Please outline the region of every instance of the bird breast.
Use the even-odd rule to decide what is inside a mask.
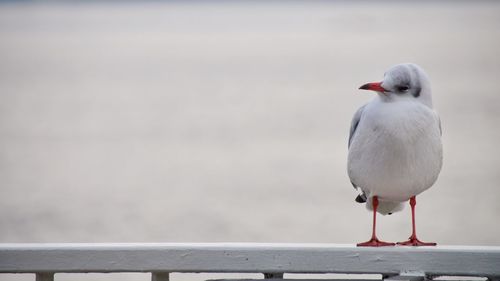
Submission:
[[[407,200],[412,196],[416,195],[427,189],[434,184],[440,171],[442,163],[442,149],[438,116],[432,109],[422,104],[408,102],[390,103],[377,102],[368,104],[364,111],[349,150],[348,163],[348,172],[352,182],[358,186],[369,196],[378,196],[382,199],[397,201]]]

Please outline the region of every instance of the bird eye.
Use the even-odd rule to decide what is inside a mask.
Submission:
[[[398,86],[397,89],[399,92],[405,92],[409,90],[409,86]]]

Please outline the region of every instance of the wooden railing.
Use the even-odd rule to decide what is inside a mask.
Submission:
[[[380,274],[384,280],[417,280],[432,279],[439,276],[466,276],[485,277],[491,280],[500,280],[500,247],[468,247],[458,246],[362,248],[349,245],[317,244],[279,244],[225,243],[202,244],[181,243],[155,244],[0,244],[0,273],[35,273],[37,281],[52,281],[56,273],[102,273],[125,272],[147,272],[152,274],[152,281],[169,281],[169,273],[263,273],[264,279],[282,279],[286,273],[309,273]]]

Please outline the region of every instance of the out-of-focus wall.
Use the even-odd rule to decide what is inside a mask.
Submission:
[[[492,2],[457,3],[367,2],[175,2],[159,3],[5,3],[0,5],[0,242],[215,242],[219,241],[356,243],[369,237],[372,217],[363,206],[354,202],[355,193],[346,175],[347,136],[353,112],[373,95],[356,89],[363,83],[381,80],[385,70],[396,63],[415,62],[427,70],[433,84],[434,104],[442,116],[445,162],[439,182],[418,198],[418,227],[421,238],[444,244],[500,245],[500,193],[499,189],[500,97],[500,4]],[[379,232],[383,239],[392,241],[405,240],[411,231],[409,210],[380,219]]]

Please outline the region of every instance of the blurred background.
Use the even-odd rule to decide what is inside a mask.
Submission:
[[[370,238],[371,216],[364,206],[353,202],[356,195],[346,175],[347,140],[351,118],[356,109],[374,97],[372,93],[356,90],[362,84],[382,79],[385,70],[397,63],[414,62],[424,67],[432,81],[435,106],[443,120],[445,160],[441,175],[434,187],[418,197],[417,222],[420,239],[448,245],[500,245],[500,149],[500,86],[500,2],[424,1],[296,1],[24,2],[8,1],[0,4],[0,242],[244,242],[355,243]],[[379,225],[380,238],[391,241],[406,240],[412,229],[408,207],[403,212],[381,218]]]

